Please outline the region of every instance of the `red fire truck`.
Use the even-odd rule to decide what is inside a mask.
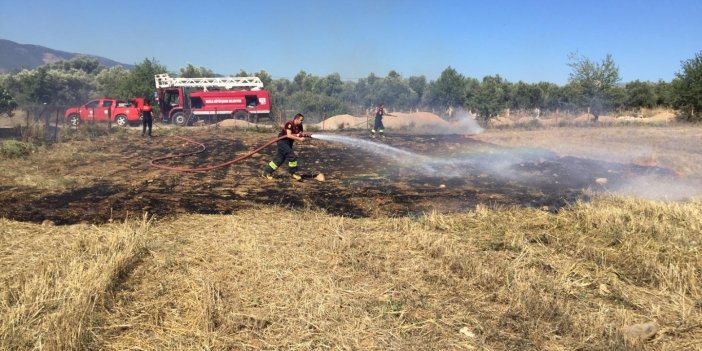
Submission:
[[[226,77],[204,78],[174,78],[166,74],[160,74],[155,76],[159,109],[159,115],[162,121],[182,126],[191,124],[197,121],[214,122],[229,118],[240,119],[256,123],[261,119],[270,119],[270,112],[271,108],[269,91],[263,90],[263,84],[258,77]]]
[[[92,100],[81,106],[68,108],[63,115],[71,125],[76,126],[82,122],[105,122],[109,119],[120,126],[126,126],[131,123],[135,123],[140,121],[140,109],[144,104],[144,98],[133,98],[128,101],[106,98],[102,98]]]

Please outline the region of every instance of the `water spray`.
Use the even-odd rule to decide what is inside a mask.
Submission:
[[[446,158],[423,155],[394,147],[384,144],[346,136],[326,134],[315,134],[316,139],[336,142],[358,148],[377,155],[382,158],[392,161],[402,167],[407,167],[425,176],[464,177],[469,172],[479,171],[488,173],[499,178],[529,178],[528,174],[516,174],[512,168],[515,164],[537,160],[546,160],[553,159],[557,156],[549,151],[534,149],[513,151],[496,151],[488,153],[475,153],[463,156]]]

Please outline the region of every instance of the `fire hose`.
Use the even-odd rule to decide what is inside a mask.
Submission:
[[[196,168],[190,168],[174,167],[157,164],[157,162],[168,159],[186,157],[201,153],[206,150],[206,146],[204,144],[188,138],[180,136],[175,136],[175,138],[180,139],[192,144],[199,145],[200,150],[192,152],[161,157],[150,160],[150,165],[160,169],[179,172],[201,172],[208,171],[233,164],[239,162],[252,156],[272,144],[280,140],[287,138],[286,134],[270,141],[247,154],[226,162],[211,166]],[[297,136],[311,138],[312,136],[308,134],[301,133]]]

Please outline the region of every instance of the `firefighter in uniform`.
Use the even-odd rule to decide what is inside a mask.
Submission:
[[[288,169],[293,180],[299,181],[303,178],[297,173],[298,167],[297,159],[293,149],[293,145],[294,141],[304,142],[305,138],[302,133],[304,132],[303,125],[304,116],[299,113],[295,115],[294,119],[286,122],[278,136],[280,137],[287,136],[277,142],[277,152],[274,159],[266,167],[263,172],[262,176],[269,180],[273,179],[272,173],[282,165],[287,160]]]
[[[147,129],[148,126],[148,137],[152,137],[152,107],[149,100],[146,99],[143,106],[141,107],[142,121],[143,122],[142,137],[146,135]]]
[[[376,136],[376,132],[378,132],[381,137],[384,137],[384,126],[382,122],[383,116],[386,115],[385,110],[384,112],[384,107],[383,103],[380,103],[376,109],[375,120],[374,126],[371,132],[372,137],[375,138]],[[390,116],[390,114],[386,114],[389,116]]]

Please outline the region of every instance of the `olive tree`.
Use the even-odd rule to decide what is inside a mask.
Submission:
[[[486,122],[490,119],[496,117],[503,109],[507,107],[507,103],[509,102],[510,86],[508,82],[498,75],[493,76],[485,76],[480,84],[479,88],[473,98],[471,104],[477,111],[479,116]]]
[[[5,81],[5,86],[21,105],[42,105],[50,103],[62,105],[67,105],[81,102],[94,94],[95,86],[95,76],[82,70],[71,69],[67,70],[52,68],[48,64],[31,70],[23,70],[7,77]]]
[[[595,62],[585,57],[574,54],[569,54],[570,61],[568,65],[572,70],[569,77],[569,84],[576,88],[580,96],[580,101],[583,107],[587,107],[593,116],[596,122],[600,114],[608,110],[616,98],[616,93],[615,88],[621,79],[618,68],[610,53],[600,62]]]
[[[130,97],[126,88],[126,81],[129,75],[129,71],[125,70],[122,66],[116,66],[103,70],[95,77],[97,95],[102,96],[121,98],[125,99]]]
[[[189,63],[186,67],[180,68],[180,77],[185,78],[203,78],[214,77],[216,76],[212,70],[201,66],[197,67]]]
[[[415,102],[413,107],[417,107],[421,102],[423,97],[426,90],[427,84],[426,78],[423,74],[419,76],[410,76],[407,83],[412,90],[417,94],[417,98]]]
[[[442,72],[437,80],[430,83],[424,98],[424,104],[428,106],[437,107],[443,109],[451,107],[455,108],[464,106],[466,102],[466,86],[464,76],[460,74],[453,68],[449,66]]]
[[[133,66],[123,83],[121,90],[123,98],[134,97],[150,97],[155,90],[155,75],[158,74],[166,73],[167,71],[166,67],[162,65],[155,59],[147,59]]]
[[[673,106],[681,110],[687,115],[689,119],[696,120],[702,119],[702,51],[696,54],[694,58],[682,62],[682,70],[676,74],[676,78],[672,81]]]
[[[7,90],[0,84],[0,114],[5,114],[11,117],[15,108],[17,108],[17,103]]]
[[[652,108],[656,103],[656,97],[653,83],[636,80],[626,84],[625,87],[626,94],[625,107],[629,109]]]

